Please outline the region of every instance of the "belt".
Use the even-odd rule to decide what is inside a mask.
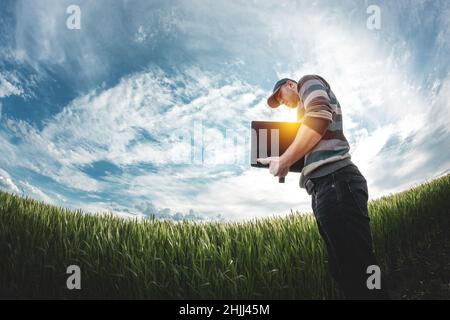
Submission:
[[[356,174],[362,176],[362,175],[357,167],[353,164],[352,165],[346,166],[339,169],[331,173],[324,176],[318,177],[320,179],[330,176],[332,177],[334,184],[335,177],[340,175],[342,173],[349,173]],[[309,195],[313,195],[316,190],[315,189],[316,184],[309,177],[305,183],[305,188],[307,192]]]
[[[315,185],[311,179],[310,178],[306,181],[305,185],[305,188],[308,194],[311,195],[313,194]]]

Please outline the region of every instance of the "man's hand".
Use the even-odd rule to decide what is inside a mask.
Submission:
[[[278,177],[285,177],[289,172],[289,167],[285,161],[283,161],[283,157],[268,157],[266,158],[257,158],[257,161],[261,163],[262,164],[269,164],[269,172],[275,176]]]
[[[329,125],[328,120],[317,118],[309,119],[307,118],[304,122],[305,125],[301,125],[293,142],[280,157],[257,158],[257,161],[263,164],[269,164],[270,173],[280,178],[284,177],[288,174],[290,166],[303,157],[317,145],[326,131]]]

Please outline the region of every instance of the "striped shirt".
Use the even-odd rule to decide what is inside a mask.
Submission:
[[[323,176],[331,173],[345,166],[353,164],[349,152],[350,146],[343,133],[343,126],[341,106],[326,80],[317,75],[304,75],[298,82],[298,91],[300,99],[297,109],[297,120],[303,123],[308,117],[310,121],[315,118],[319,118],[328,120],[329,124],[325,133],[322,138],[309,153],[305,154],[303,171],[301,173],[299,184],[301,188],[305,188],[305,184],[308,179]]]

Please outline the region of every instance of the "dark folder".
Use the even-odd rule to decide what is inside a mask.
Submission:
[[[273,156],[281,156],[295,139],[298,130],[301,124],[300,122],[288,122],[266,121],[251,121],[251,167],[266,168],[270,167],[256,161],[257,158],[263,158]],[[304,157],[293,164],[290,168],[289,172],[301,172],[304,165]],[[284,182],[284,179],[280,178],[280,182]]]

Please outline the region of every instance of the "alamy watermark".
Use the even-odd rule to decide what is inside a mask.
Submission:
[[[67,289],[72,290],[81,290],[81,270],[79,266],[75,265],[71,265],[67,267],[66,273],[71,275],[67,278],[66,283]]]
[[[195,121],[192,126],[179,128],[171,132],[170,134],[159,139],[158,149],[153,151],[154,157],[151,162],[166,164],[221,165],[240,165],[257,164],[256,159],[280,155],[280,137],[279,129],[258,129],[260,130],[251,129],[251,136],[248,129],[242,129],[238,130],[226,128],[225,130],[221,130],[205,126],[202,121]],[[258,148],[255,142],[252,146],[251,141],[258,142]]]
[[[366,22],[366,25],[369,30],[380,30],[381,28],[381,8],[377,5],[371,5],[367,7],[366,13],[369,15]]]
[[[81,28],[81,10],[79,6],[77,5],[71,5],[67,7],[66,12],[69,15],[66,20],[66,25],[69,30],[80,30]]]
[[[379,266],[377,265],[369,265],[365,273],[370,274],[366,282],[367,287],[369,290],[380,289],[381,289],[381,271]]]

